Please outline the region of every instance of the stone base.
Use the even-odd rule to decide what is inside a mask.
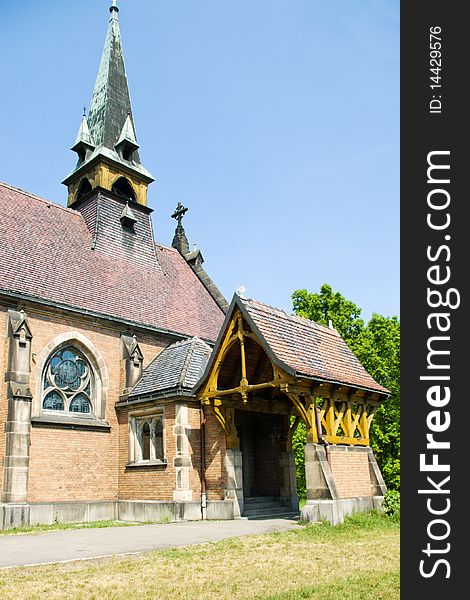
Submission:
[[[234,518],[238,518],[242,515],[244,508],[243,483],[242,456],[241,450],[233,448],[227,448],[225,456],[225,465],[227,476],[227,487],[225,491],[225,501],[232,503],[234,511]]]
[[[201,520],[203,518],[201,504],[199,501],[191,501],[185,502],[173,501],[151,501],[117,500],[117,518],[122,521],[145,522],[168,522]],[[234,518],[234,505],[233,501],[207,501],[205,511],[205,518],[210,519],[230,520]]]
[[[235,519],[234,500],[217,500],[207,501],[203,515],[200,501],[173,501],[119,500],[117,501],[60,502],[28,504],[0,504],[0,529],[11,529],[17,527],[33,525],[50,525],[56,523],[82,523],[100,521],[120,520],[130,522],[161,522],[192,521],[204,519],[215,520],[231,520]]]
[[[11,529],[22,526],[29,525],[30,519],[30,506],[24,503],[22,504],[0,504],[0,529]]]
[[[35,503],[30,505],[30,525],[48,525],[56,523],[75,523],[99,521],[114,520],[117,518],[116,505],[116,501],[78,501],[76,502],[63,502]]]
[[[308,500],[301,512],[300,519],[301,522],[312,522],[327,521],[335,525],[342,523],[345,517],[356,512],[366,512],[374,509],[381,510],[384,498],[383,496],[368,496],[359,498],[343,499]]]

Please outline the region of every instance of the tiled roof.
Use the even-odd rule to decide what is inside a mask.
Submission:
[[[155,258],[149,250],[141,261],[134,259],[125,247],[109,251],[100,241],[107,234],[98,232],[101,237],[93,250],[93,237],[81,213],[47,201],[0,182],[0,292],[18,294],[90,313],[127,321],[151,328],[167,330],[189,337],[194,336],[215,341],[225,316],[178,250],[155,244]]]
[[[129,395],[129,399],[140,396],[164,394],[169,391],[190,393],[192,389],[203,373],[212,350],[210,346],[195,336],[194,338],[174,343],[162,351],[145,370],[141,379],[135,386]]]
[[[298,376],[316,379],[321,381],[337,383],[383,393],[389,393],[387,389],[377,383],[368,373],[337,331],[301,317],[293,315],[259,302],[235,296],[235,301],[249,318],[247,319],[258,331],[278,363],[287,367]]]

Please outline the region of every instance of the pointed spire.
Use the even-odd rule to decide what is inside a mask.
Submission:
[[[79,160],[74,169],[62,182],[69,187],[69,206],[77,200],[77,185],[85,176],[92,180],[94,187],[98,187],[98,180],[107,189],[106,178],[102,176],[105,162],[117,171],[139,190],[137,202],[147,206],[147,188],[154,180],[151,174],[141,163],[136,135],[129,90],[123,54],[118,14],[117,0],[112,0],[108,26],[103,50],[89,110],[88,118],[83,118],[73,150],[79,154]]]
[[[74,145],[72,149],[74,149],[78,144],[82,143],[91,147],[94,148],[95,146],[89,130],[87,119],[85,114],[84,114],[78,131]]]
[[[139,146],[137,142],[133,125],[130,115],[129,112],[125,122],[118,141],[115,146],[116,149],[120,155],[124,160],[132,161],[135,155],[136,150],[138,150]]]
[[[178,202],[177,208],[171,217],[176,219],[178,223],[172,243],[172,247],[178,250],[183,256],[189,253],[189,243],[186,236],[185,231],[182,224],[182,220],[185,214],[188,210],[188,208],[184,207],[181,202]]]
[[[115,0],[110,8],[111,14],[100,64],[96,80],[89,112],[88,122],[92,136],[98,146],[103,146],[110,150],[114,150],[126,121],[130,119],[135,138],[135,129],[132,116],[131,102],[123,54],[121,36],[118,18],[118,8]],[[141,162],[136,152],[133,159],[139,164]]]
[[[124,141],[128,141],[137,146],[138,146],[136,138],[135,132],[131,118],[129,112],[125,122],[118,141],[116,145],[118,145]]]

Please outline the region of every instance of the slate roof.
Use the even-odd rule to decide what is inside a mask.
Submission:
[[[287,313],[281,310],[254,300],[242,298],[235,294],[227,314],[225,324],[216,344],[216,350],[221,342],[226,326],[234,310],[238,306],[247,322],[259,339],[268,355],[274,363],[296,377],[313,379],[319,381],[340,384],[389,395],[388,390],[376,382],[368,373],[337,331],[304,318]],[[201,386],[213,365],[209,364],[203,377],[197,387]],[[216,353],[215,349],[211,363],[215,360]]]
[[[195,336],[194,338],[174,343],[162,351],[146,368],[141,379],[129,394],[129,399],[150,395],[166,395],[170,393],[182,393],[191,394],[192,389],[203,373],[212,350],[210,346]]]
[[[195,336],[212,341],[216,339],[225,316],[204,286],[177,250],[151,242],[155,249],[140,260],[122,250],[114,254],[102,244],[92,249],[93,239],[81,212],[50,202],[6,184],[0,183],[0,291],[12,295],[22,295],[80,311],[133,323],[151,328],[174,332],[185,337]]]

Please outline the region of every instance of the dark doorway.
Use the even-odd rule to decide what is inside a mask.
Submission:
[[[280,496],[281,482],[280,458],[282,427],[282,415],[236,410],[235,421],[240,441],[240,448],[242,452],[243,486],[244,498],[259,496]]]

